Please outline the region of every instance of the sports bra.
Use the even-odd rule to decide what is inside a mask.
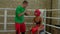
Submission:
[[[34,17],[34,22],[37,24],[41,24],[42,21],[41,20],[40,18],[38,22],[37,22]]]

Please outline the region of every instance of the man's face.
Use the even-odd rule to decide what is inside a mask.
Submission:
[[[25,3],[23,5],[25,9],[28,5],[28,3]]]

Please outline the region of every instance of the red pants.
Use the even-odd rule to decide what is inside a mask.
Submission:
[[[25,23],[19,24],[21,23],[15,23],[16,32],[19,34],[21,33],[19,32],[25,32],[26,31],[26,27]]]

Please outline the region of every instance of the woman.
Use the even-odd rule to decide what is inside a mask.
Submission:
[[[41,13],[39,9],[38,9],[34,12],[35,18],[33,20],[33,25],[35,22],[36,25],[32,27],[31,32],[33,33],[31,34],[36,34],[36,32],[41,33],[42,30],[44,30],[44,25],[42,23],[42,18],[40,16]]]

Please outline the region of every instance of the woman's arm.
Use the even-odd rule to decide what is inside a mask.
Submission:
[[[35,17],[32,22],[33,24],[33,28],[35,24],[35,23],[34,19],[35,21]]]
[[[35,21],[34,23],[34,19],[32,20],[32,24],[31,28],[34,27]]]

